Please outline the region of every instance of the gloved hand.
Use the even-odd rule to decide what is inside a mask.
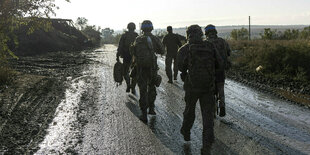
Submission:
[[[116,58],[117,63],[118,62],[120,62],[119,57],[118,55]]]
[[[182,72],[180,75],[183,82],[185,81],[187,74],[187,72]]]

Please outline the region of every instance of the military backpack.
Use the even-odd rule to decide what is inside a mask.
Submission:
[[[188,79],[190,84],[192,88],[197,89],[204,91],[206,91],[214,88],[215,78],[215,58],[214,47],[211,43],[207,42],[205,42],[201,44],[190,44],[189,47],[189,61],[188,71],[189,69],[188,75]]]
[[[141,36],[137,38],[135,44],[135,52],[134,50],[135,61],[139,67],[140,66],[145,67],[152,68],[154,67],[154,63],[156,60],[156,56],[155,54],[152,40],[150,36]]]
[[[123,80],[123,64],[121,62],[117,61],[114,66],[113,70],[113,74],[114,80],[117,84],[118,82],[118,85],[121,85]]]

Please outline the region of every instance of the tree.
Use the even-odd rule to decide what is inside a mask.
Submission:
[[[82,31],[87,37],[88,38],[91,40],[94,45],[99,45],[101,40],[101,33],[97,29],[95,25],[91,26],[86,26]]]
[[[27,33],[29,34],[33,32],[37,29],[41,28],[47,31],[50,27],[51,24],[48,19],[51,15],[55,15],[55,9],[59,9],[55,4],[54,0],[1,0],[0,3],[0,63],[6,61],[7,57],[11,56],[17,58],[12,51],[12,44],[17,46],[18,42],[17,38],[14,32],[22,26],[27,25]],[[68,2],[70,0],[65,0]],[[40,17],[46,17],[45,18]]]
[[[242,27],[242,28],[238,30],[239,29],[236,29],[232,30],[231,34],[231,38],[234,40],[247,40],[248,38],[248,34],[249,34],[248,30]]]
[[[82,30],[86,27],[88,23],[88,19],[87,19],[84,17],[78,17],[76,21],[76,25],[78,26],[80,30]]]

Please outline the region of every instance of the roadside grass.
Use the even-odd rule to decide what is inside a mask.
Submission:
[[[255,40],[253,41],[229,41],[232,50],[234,51],[231,58],[234,67],[241,69],[244,71],[249,72],[260,74],[273,79],[282,79],[291,81],[308,82],[310,81],[310,41],[304,40]],[[262,66],[262,68],[258,73],[255,69],[260,66]]]
[[[12,78],[13,74],[14,73],[12,69],[5,65],[1,65],[0,68],[0,86],[1,86],[8,83]]]

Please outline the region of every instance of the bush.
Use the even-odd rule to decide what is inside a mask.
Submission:
[[[231,48],[237,51],[232,58],[233,64],[238,67],[250,72],[255,72],[255,70],[259,65],[263,66],[263,73],[267,76],[275,78],[279,78],[279,77],[292,80],[303,81],[310,81],[310,69],[309,65],[310,61],[310,43],[307,41],[299,41],[296,40],[292,41],[271,41],[257,40],[255,41],[241,41],[243,42],[230,41]]]

